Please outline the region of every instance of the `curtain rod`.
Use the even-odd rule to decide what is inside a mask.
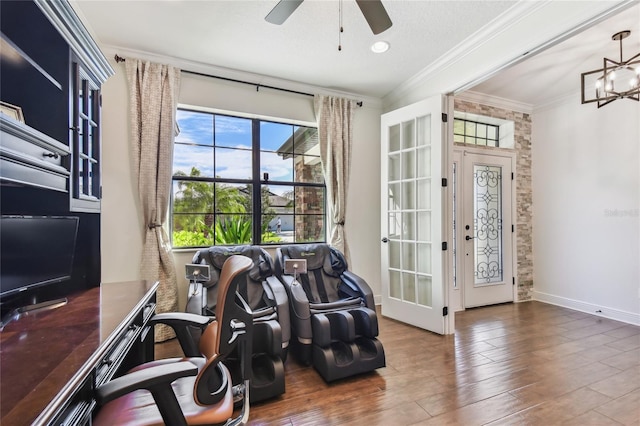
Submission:
[[[218,79],[231,82],[255,86],[257,92],[262,87],[264,88],[286,92],[300,95],[313,97],[314,94],[304,92],[281,88],[273,86],[256,83],[235,79],[219,76],[192,71],[186,70],[180,70],[182,72],[194,75]],[[115,54],[114,58],[117,63],[125,62],[127,60],[125,58]],[[359,101],[356,103],[359,107],[363,107],[363,101]]]

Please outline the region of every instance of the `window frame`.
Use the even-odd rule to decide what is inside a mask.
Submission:
[[[454,142],[474,146],[479,146],[500,148],[500,125],[487,123],[485,122],[463,118],[454,117],[454,124],[453,128]],[[489,126],[495,130],[495,138],[488,138],[488,131],[486,137],[477,136],[478,130],[477,132],[478,125],[486,126],[488,130]],[[457,121],[463,123],[462,127],[464,129],[462,133],[455,133],[456,128],[455,123]],[[475,128],[474,135],[469,135],[467,132],[467,124],[473,124]],[[460,136],[463,138],[463,142],[455,142],[455,136]],[[474,140],[474,144],[466,141],[470,138]],[[484,141],[484,144],[479,144],[478,141]],[[494,145],[489,145],[490,141],[496,144]]]
[[[313,128],[317,130],[317,124],[248,114],[179,104],[177,110],[211,115],[212,119],[216,116],[221,116],[233,119],[237,118],[251,121],[251,146],[252,176],[248,179],[215,177],[215,172],[217,164],[214,153],[213,177],[176,176],[172,171],[169,213],[170,240],[173,248],[179,250],[207,247],[209,246],[173,246],[174,218],[174,186],[176,182],[203,182],[212,184],[251,185],[251,213],[246,213],[252,220],[251,242],[247,244],[266,246],[276,246],[282,244],[302,244],[309,243],[309,241],[296,242],[282,241],[271,243],[262,241],[262,221],[264,214],[262,210],[262,189],[264,185],[270,188],[275,186],[290,187],[295,195],[296,188],[319,188],[322,192],[322,231],[319,239],[312,242],[323,243],[327,241],[327,194],[326,183],[322,175],[322,183],[312,182],[296,182],[295,166],[292,170],[292,181],[273,181],[265,178],[261,173],[261,153],[266,151],[262,151],[260,145],[261,123],[270,123],[294,126],[292,138],[295,133],[295,127]],[[294,241],[296,236],[296,218],[302,216],[319,216],[319,213],[296,213],[296,198],[294,194],[292,203],[291,212],[285,214],[292,216],[294,223]],[[224,146],[217,146],[215,142],[215,120],[214,122],[212,148],[215,152],[215,148],[231,148]],[[226,213],[217,212],[215,206],[216,198],[214,197],[213,213],[215,222],[215,218]],[[178,144],[191,145],[175,140],[174,147]],[[211,245],[217,245],[214,238]],[[193,212],[197,214],[207,214],[202,212]],[[173,166],[174,156],[172,156],[172,168]]]

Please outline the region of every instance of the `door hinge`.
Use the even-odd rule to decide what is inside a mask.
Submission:
[[[512,285],[515,285],[515,277],[512,277]]]
[[[442,121],[443,123],[447,123],[448,121],[448,115],[446,113],[442,113]]]
[[[442,250],[445,251],[449,248],[448,247],[447,242],[442,242]]]
[[[515,225],[512,224],[511,229],[512,227],[512,233],[515,232]]]
[[[511,176],[511,180],[514,180],[514,174],[512,171]]]
[[[442,187],[447,187],[448,185],[448,183],[447,178],[442,178]]]
[[[444,306],[446,307],[443,307],[443,316],[447,316],[448,314],[448,307]]]

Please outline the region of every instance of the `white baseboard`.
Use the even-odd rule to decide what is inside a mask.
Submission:
[[[539,301],[563,307],[594,315],[627,323],[638,326],[640,326],[640,313],[629,312],[572,299],[562,297],[546,293],[535,291],[533,291],[533,300]]]
[[[382,301],[381,295],[374,295],[374,301],[375,305],[381,305]]]

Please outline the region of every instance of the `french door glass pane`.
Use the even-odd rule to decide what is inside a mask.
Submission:
[[[431,241],[431,212],[417,212],[417,241],[427,242]]]
[[[402,179],[410,179],[415,177],[416,170],[415,153],[414,149],[409,151],[402,151]]]
[[[396,240],[400,238],[401,226],[401,217],[402,213],[389,213],[388,218],[388,234],[390,240],[396,239]]]
[[[430,116],[424,116],[416,118],[417,133],[416,134],[417,141],[416,146],[424,146],[432,144],[430,138],[431,136],[431,130],[430,126],[431,124],[430,120]]]
[[[389,294],[391,298],[401,299],[402,295],[401,276],[400,272],[389,270]]]
[[[428,276],[417,275],[417,296],[418,298],[417,303],[424,306],[431,307],[432,305],[432,278]]]
[[[400,258],[401,254],[400,249],[400,243],[396,241],[389,241],[389,267],[396,269],[401,269],[401,265]]]
[[[388,165],[388,181],[395,181],[400,180],[401,173],[400,160],[400,153],[389,154]]]
[[[431,174],[431,147],[422,147],[417,150],[417,177],[429,177]]]
[[[415,271],[415,243],[411,242],[402,242],[402,256],[401,261],[402,265],[402,269],[406,271]]]
[[[416,302],[415,277],[415,273],[403,272],[402,275],[402,300],[409,302]]]
[[[412,121],[402,122],[402,149],[407,149],[415,147],[415,127],[413,119]]]
[[[415,240],[416,236],[415,212],[403,212],[402,215],[403,218],[402,237],[403,240]]]
[[[428,274],[432,274],[431,261],[431,255],[432,257],[431,248],[431,244],[417,244],[418,257],[417,268],[417,272]]]
[[[403,210],[410,209],[415,209],[415,181],[403,181],[402,184],[402,196],[401,201],[402,201],[401,205]]]
[[[416,181],[417,189],[417,209],[431,209],[431,179],[422,179]]]
[[[389,184],[388,205],[388,211],[395,211],[400,209],[400,204],[401,196],[400,192],[401,184],[399,183],[393,183]]]

